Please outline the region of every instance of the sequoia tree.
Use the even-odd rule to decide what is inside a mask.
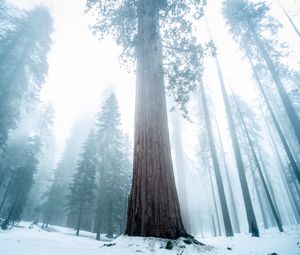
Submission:
[[[116,1],[98,0],[87,0],[88,9],[93,9],[98,18],[94,28],[102,35],[112,34],[114,38],[124,49],[123,56],[132,57],[132,60],[136,60],[136,93],[135,116],[134,151],[132,190],[129,198],[127,226],[125,233],[131,236],[152,236],[166,238],[175,238],[188,235],[183,225],[174,178],[171,156],[166,105],[164,76],[166,76],[169,90],[175,97],[175,101],[179,104],[182,110],[186,110],[185,105],[189,98],[189,92],[195,88],[197,76],[201,67],[200,60],[203,52],[192,35],[192,22],[190,17],[198,18],[202,16],[204,0],[120,0]]]

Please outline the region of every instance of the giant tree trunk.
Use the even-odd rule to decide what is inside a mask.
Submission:
[[[249,228],[249,232],[254,236],[259,236],[259,231],[254,211],[251,199],[248,185],[245,172],[243,161],[238,140],[231,110],[223,78],[223,76],[217,56],[215,56],[215,60],[219,78],[222,94],[226,112],[228,124],[231,136],[231,139],[234,151],[237,168],[241,187],[245,206],[248,223]]]
[[[188,235],[183,225],[177,193],[175,183],[171,156],[169,136],[163,72],[162,65],[162,51],[161,40],[159,32],[159,13],[153,1],[141,1],[140,5],[138,25],[138,37],[136,49],[137,59],[136,94],[134,148],[133,177],[131,195],[130,193],[128,208],[128,219],[125,234],[132,236],[150,236],[175,239],[179,237]]]
[[[248,58],[253,71],[253,74],[257,84],[261,92],[267,106],[269,112],[274,123],[275,127],[277,131],[281,141],[286,152],[292,167],[299,183],[300,183],[300,171],[294,158],[288,144],[280,126],[273,111],[266,94],[264,89],[261,83],[258,75],[252,62],[250,58]]]
[[[294,131],[298,141],[298,142],[300,146],[300,123],[299,118],[291,101],[289,97],[279,76],[275,66],[264,45],[263,42],[251,25],[250,24],[249,28],[252,35],[255,43],[257,47],[260,52],[262,57],[265,61],[270,72],[277,89],[278,93],[280,97],[286,112]]]
[[[208,135],[210,150],[212,158],[217,186],[220,201],[223,219],[225,230],[226,236],[233,236],[233,232],[227,204],[224,187],[222,179],[221,172],[218,159],[217,154],[216,148],[212,131],[212,128],[209,114],[206,96],[204,86],[202,81],[200,81],[200,90],[202,102],[202,106],[204,114],[206,126],[207,131]]]
[[[186,183],[186,166],[184,160],[184,155],[182,145],[181,129],[181,125],[178,112],[174,112],[174,114],[172,114],[174,145],[175,155],[176,173],[177,179],[176,177],[176,182],[178,191],[178,195],[180,204],[181,212],[184,225],[187,231],[191,232],[191,226],[189,216],[189,208],[187,192]]]

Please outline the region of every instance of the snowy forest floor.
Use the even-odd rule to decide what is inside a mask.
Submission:
[[[142,254],[176,255],[195,254],[222,255],[300,255],[300,226],[295,226],[285,227],[286,232],[280,233],[274,228],[268,230],[262,234],[260,238],[255,238],[245,234],[239,234],[232,238],[219,237],[215,238],[197,239],[207,245],[203,246],[192,244],[189,245],[183,242],[184,238],[173,242],[174,246],[172,250],[165,249],[168,240],[153,238],[142,238],[121,236],[114,240],[108,240],[98,241],[94,240],[95,234],[83,231],[80,236],[75,236],[75,232],[71,229],[54,226],[50,226],[47,232],[36,226],[29,228],[30,224],[23,221],[19,226],[9,230],[4,231],[0,230],[0,255],[31,255],[35,254],[52,255],[119,255]]]

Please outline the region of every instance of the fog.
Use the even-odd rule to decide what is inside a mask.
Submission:
[[[189,90],[187,103],[180,89],[167,89],[170,83],[166,74],[161,82],[165,81],[168,123],[160,125],[164,118],[158,108],[163,112],[164,100],[158,101],[161,96],[147,95],[148,91],[136,90],[140,77],[145,77],[141,84],[155,83],[147,76],[152,70],[139,73],[138,64],[144,62],[124,62],[120,56],[124,46],[113,37],[115,31],[109,31],[102,40],[100,33],[93,33],[92,26],[98,23],[96,7],[88,11],[85,0],[8,0],[13,14],[17,10],[28,12],[41,5],[49,9],[53,22],[53,29],[49,36],[52,42],[46,57],[48,68],[34,102],[27,105],[20,98],[16,120],[7,129],[7,137],[1,141],[0,200],[0,217],[6,228],[8,223],[23,220],[41,223],[43,228],[53,225],[81,229],[95,233],[98,240],[103,232],[110,238],[125,232],[131,236],[130,226],[140,225],[127,219],[131,214],[127,207],[129,198],[129,208],[142,198],[135,198],[133,194],[139,194],[138,178],[146,178],[140,182],[142,187],[146,187],[145,199],[160,191],[154,190],[168,185],[163,182],[155,186],[155,180],[167,179],[171,187],[160,194],[168,201],[174,201],[175,205],[169,204],[165,208],[176,208],[177,195],[169,199],[166,194],[173,194],[172,184],[175,180],[183,223],[187,232],[198,237],[219,236],[230,236],[237,233],[248,233],[257,236],[268,228],[278,226],[277,213],[283,227],[300,223],[299,171],[300,163],[299,129],[300,39],[277,1],[249,1],[253,3],[263,3],[270,7],[268,14],[279,21],[278,31],[273,34],[264,27],[263,31],[257,30],[271,56],[265,58],[259,47],[255,48],[255,35],[251,44],[241,37],[248,33],[232,34],[233,28],[223,12],[223,1],[208,1],[201,19],[192,22],[195,41],[205,49],[197,77],[196,83],[204,85]],[[32,163],[31,176],[25,196],[14,200],[17,183],[17,169],[27,160]],[[300,2],[293,0],[285,0],[284,7],[296,25],[300,27]],[[78,195],[76,179],[80,179],[80,168],[87,176],[89,193],[83,198]],[[8,219],[17,209],[12,210],[11,205],[19,199],[23,201],[16,218]],[[81,223],[77,222],[77,209],[80,198],[86,201],[86,208],[79,214]],[[172,161],[168,161],[169,144],[164,132],[169,136]],[[154,217],[144,221],[155,221],[158,214],[145,210]],[[224,104],[225,96],[229,102],[230,114]],[[263,84],[267,99],[259,86],[259,80]],[[179,93],[181,100],[174,100],[173,93]],[[144,113],[137,115],[142,106],[146,104]],[[25,154],[15,160],[18,150]],[[7,32],[3,32],[1,41],[5,42]],[[186,109],[180,109],[183,100],[187,104]],[[156,169],[160,169],[160,178],[155,177]],[[226,97],[222,91],[222,81],[227,92]],[[268,58],[273,58],[274,63],[268,64]],[[288,108],[286,101],[290,102],[293,109]],[[7,77],[0,72],[0,80]],[[22,158],[29,154],[33,157],[29,159]],[[281,83],[284,92],[278,92]],[[238,141],[238,145],[234,144],[234,135]],[[7,52],[3,45],[2,55]],[[146,205],[155,207],[147,200]],[[277,71],[274,78],[273,65]],[[255,81],[255,71],[259,79]],[[143,237],[149,234],[139,233]],[[278,24],[272,19],[271,24]]]

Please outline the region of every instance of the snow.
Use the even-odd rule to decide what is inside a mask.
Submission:
[[[173,242],[174,246],[172,250],[165,249],[168,240],[155,238],[148,238],[121,236],[114,240],[107,239],[100,241],[94,240],[95,234],[81,230],[81,236],[76,236],[74,230],[66,228],[54,226],[50,226],[48,231],[43,230],[37,226],[30,228],[30,223],[22,222],[19,226],[9,230],[4,231],[0,231],[0,255],[32,255],[36,254],[51,255],[119,255],[142,254],[151,255],[155,254],[164,255],[190,255],[194,254],[211,255],[269,255],[273,254],[284,255],[300,255],[300,237],[299,226],[286,227],[286,232],[280,234],[275,228],[265,231],[260,238],[251,237],[245,234],[239,234],[232,238],[226,238],[224,237],[201,239],[199,240],[207,245],[203,246],[194,244],[189,245],[183,242],[183,238]]]

